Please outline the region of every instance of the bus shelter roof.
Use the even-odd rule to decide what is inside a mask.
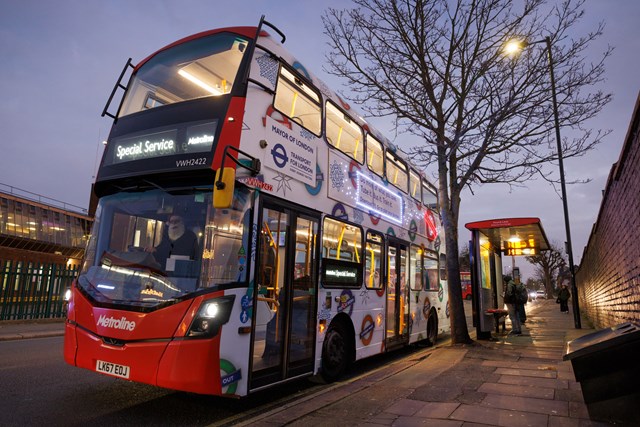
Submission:
[[[521,247],[535,248],[538,251],[550,250],[550,245],[539,218],[529,218],[510,218],[492,219],[468,223],[464,226],[471,231],[478,231],[487,237],[494,247],[501,248],[506,250],[509,246],[513,247],[519,244],[515,242],[524,242]],[[521,254],[526,256],[526,253]]]

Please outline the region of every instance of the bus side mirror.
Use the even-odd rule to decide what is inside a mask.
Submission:
[[[235,174],[236,173],[235,168],[229,167],[221,168],[217,170],[215,180],[213,194],[213,207],[219,209],[228,209],[231,205],[234,192]]]

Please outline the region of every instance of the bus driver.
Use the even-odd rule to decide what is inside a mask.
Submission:
[[[168,270],[174,270],[166,267],[168,259],[173,256],[188,257],[189,260],[194,260],[197,256],[199,249],[198,240],[195,234],[190,230],[186,229],[184,219],[178,215],[171,215],[167,222],[167,229],[160,244],[152,249],[154,256],[159,263]]]

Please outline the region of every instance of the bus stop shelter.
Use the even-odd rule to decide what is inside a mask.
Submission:
[[[478,339],[490,339],[492,330],[496,327],[504,306],[503,297],[504,292],[503,273],[503,255],[507,257],[524,256],[532,256],[549,249],[550,246],[539,218],[501,218],[468,223],[464,226],[471,231],[472,236],[469,247],[471,271],[473,322],[476,329]]]

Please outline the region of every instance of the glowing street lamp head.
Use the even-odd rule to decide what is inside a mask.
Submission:
[[[506,55],[511,56],[518,55],[526,46],[526,42],[517,39],[513,39],[508,41],[505,45],[503,49],[503,51]]]

